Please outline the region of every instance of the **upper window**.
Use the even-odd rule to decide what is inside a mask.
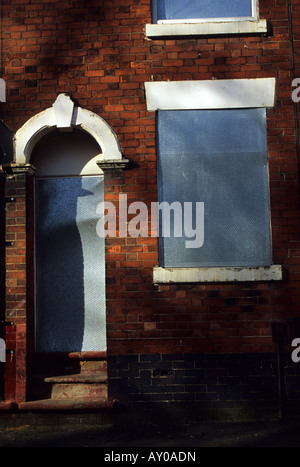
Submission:
[[[191,0],[153,0],[152,4],[153,10],[153,23],[180,22],[186,22],[209,21],[214,20],[221,21],[244,20],[257,20],[257,4],[258,0]]]
[[[194,37],[214,35],[218,36],[223,35],[238,35],[267,34],[269,30],[266,19],[259,19],[259,0],[152,0],[152,24],[146,24],[146,36],[150,38],[175,37],[185,36]]]

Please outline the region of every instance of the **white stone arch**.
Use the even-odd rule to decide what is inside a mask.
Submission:
[[[118,167],[118,163],[122,163],[122,155],[120,145],[116,135],[108,123],[98,115],[90,111],[77,106],[73,102],[70,97],[65,94],[60,94],[52,106],[29,119],[16,133],[14,137],[14,163],[19,166],[30,164],[32,151],[38,142],[47,134],[56,129],[66,132],[76,129],[80,129],[90,134],[98,144],[102,151],[96,158],[99,163],[99,173],[102,173],[101,166],[107,167],[111,164]]]

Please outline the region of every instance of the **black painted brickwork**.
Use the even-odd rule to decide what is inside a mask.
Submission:
[[[136,406],[148,408],[171,406],[177,404],[193,403],[196,408],[211,409],[241,407],[262,407],[271,406],[278,407],[278,382],[276,354],[259,354],[194,354],[184,355],[180,354],[166,355],[128,355],[112,356],[108,358],[109,393],[111,397],[117,399],[126,406]],[[300,401],[300,364],[293,363],[290,355],[285,355],[284,362],[285,387],[286,399],[290,407]]]

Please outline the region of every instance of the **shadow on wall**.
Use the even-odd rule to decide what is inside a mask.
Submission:
[[[93,60],[101,54],[101,45],[95,38],[95,43],[88,43],[87,34],[92,34],[91,30],[95,31],[95,37],[97,37],[97,31],[101,32],[103,26],[107,26],[114,16],[116,8],[113,3],[102,0],[74,0],[66,2],[53,1],[49,2],[42,2],[39,9],[41,17],[53,18],[53,21],[36,23],[35,28],[32,32],[36,45],[39,49],[37,56],[39,63],[34,65],[25,66],[25,71],[22,77],[25,81],[25,85],[27,89],[38,88],[40,81],[58,78],[65,79],[80,78],[84,75],[89,61]],[[4,72],[3,76],[6,81],[11,83],[7,93],[15,97],[19,96],[22,102],[25,96],[21,96],[19,87],[12,82],[10,73],[6,72],[6,68],[11,68],[13,61],[23,58],[27,38],[23,40],[19,42],[19,51],[7,42],[5,43],[6,51],[4,58]],[[29,15],[26,11],[27,5],[12,9],[2,9],[2,23],[22,28]],[[82,52],[71,57],[70,52],[75,49]],[[127,9],[123,11],[129,11],[130,7],[122,7]],[[34,114],[36,109],[33,105],[32,110]],[[55,85],[51,89],[55,94]],[[82,28],[83,20],[86,26]],[[56,83],[62,85],[64,83]]]

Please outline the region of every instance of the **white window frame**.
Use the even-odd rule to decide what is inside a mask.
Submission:
[[[259,19],[259,0],[251,0],[252,10],[252,16],[246,17],[239,17],[223,18],[219,17],[215,18],[187,18],[172,20],[159,20],[151,24],[146,24],[146,36],[151,39],[166,37],[174,37],[187,36],[191,37],[195,36],[224,35],[236,35],[267,34],[268,30],[267,20],[263,19]]]
[[[219,109],[262,107],[273,107],[275,103],[276,78],[260,78],[255,79],[198,81],[160,82],[149,82],[145,83],[146,98],[148,111],[164,110]],[[281,265],[272,265],[268,267],[233,267],[191,268],[169,268],[155,267],[153,273],[153,280],[155,284],[185,283],[259,281],[278,281],[283,280],[283,270]]]
[[[187,23],[191,23],[214,22],[221,22],[244,21],[258,21],[259,11],[258,0],[251,0],[251,7],[252,15],[245,17],[228,17],[222,18],[224,17],[206,18],[192,18],[172,19],[158,20],[156,24],[166,24],[183,23],[181,22]]]

